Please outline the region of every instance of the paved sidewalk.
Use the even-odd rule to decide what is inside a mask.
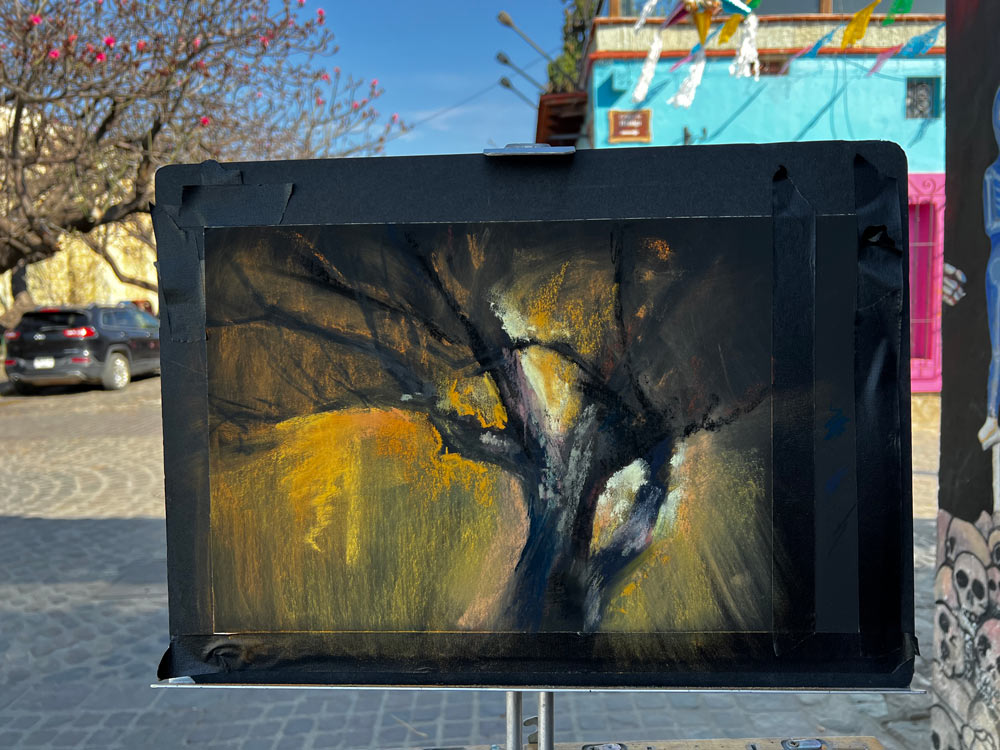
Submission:
[[[79,389],[29,399],[0,395],[0,748],[211,748],[282,749],[426,747],[503,743],[503,693],[463,692],[151,689],[157,662],[168,642],[158,379],[138,381],[121,393]],[[575,693],[556,696],[556,740],[569,741],[692,738],[759,735],[871,734],[892,750],[914,750],[931,746],[927,738],[930,696],[881,696]],[[936,477],[936,398],[924,397],[914,408],[920,422],[915,430],[916,541],[918,636],[926,654],[930,654]],[[914,687],[929,688],[929,662],[920,658]]]

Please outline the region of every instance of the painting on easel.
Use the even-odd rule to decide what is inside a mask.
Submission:
[[[171,643],[158,674],[208,683],[533,687],[905,687],[914,659],[910,517],[905,158],[889,143],[838,143],[618,150],[558,156],[456,156],[177,166],[159,171],[155,217],[163,306],[163,400]],[[739,163],[729,182],[709,179]]]
[[[415,631],[626,632],[766,630],[771,620],[770,388],[772,267],[769,226],[758,218],[721,221],[708,247],[696,219],[663,221],[308,227],[211,230],[206,237],[206,262],[213,581],[216,627],[224,631]]]

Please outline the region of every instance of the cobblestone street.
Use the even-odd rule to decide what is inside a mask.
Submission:
[[[503,693],[325,690],[152,689],[156,666],[168,642],[159,378],[137,381],[121,393],[79,388],[36,397],[0,395],[0,748],[212,748],[281,749],[432,747],[503,743]],[[930,696],[748,694],[578,693],[556,696],[556,741],[571,741],[847,734],[875,735],[893,750],[927,749]],[[918,636],[925,657],[918,658],[914,687],[929,690],[939,400],[924,395],[914,400],[915,547]],[[527,696],[525,713],[530,716],[533,696]]]

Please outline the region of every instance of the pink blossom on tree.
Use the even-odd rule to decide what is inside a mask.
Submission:
[[[119,0],[101,5],[101,1],[34,0],[28,12],[23,3],[0,3],[0,92],[11,116],[0,155],[0,198],[8,209],[0,215],[0,271],[51,256],[69,234],[87,241],[93,231],[149,211],[155,170],[170,161],[237,160],[324,157],[379,152],[389,135],[406,129],[398,116],[382,119],[368,101],[377,97],[377,82],[368,77],[355,78],[320,65],[338,50],[321,8],[310,18],[290,24],[301,0]],[[319,80],[330,88],[309,93]],[[311,94],[317,106],[301,107]]]

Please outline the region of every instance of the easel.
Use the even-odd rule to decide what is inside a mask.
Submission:
[[[822,738],[808,738],[653,741],[607,742],[582,745],[584,750],[672,750],[885,750],[880,742],[871,737],[838,737]],[[523,720],[523,693],[519,691],[506,691],[506,750],[579,750],[579,743],[554,743],[554,692],[538,692],[538,716]],[[537,726],[537,730],[529,735],[528,742],[522,746],[522,734],[524,726]],[[487,750],[483,748],[469,748],[469,750]],[[489,750],[498,750],[498,746],[494,745]]]

